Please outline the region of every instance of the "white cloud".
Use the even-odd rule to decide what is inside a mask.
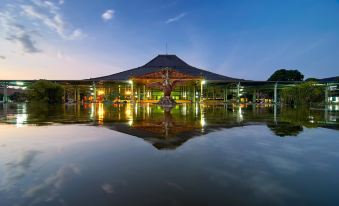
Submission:
[[[101,16],[104,21],[108,21],[113,18],[113,17],[115,13],[115,11],[113,10],[109,10],[105,11],[102,15],[103,16]]]
[[[53,1],[43,0],[33,0],[29,1],[20,1],[5,5],[3,9],[0,9],[0,36],[9,41],[20,46],[22,48],[22,52],[27,53],[37,53],[43,51],[37,46],[42,44],[37,40],[43,40],[48,35],[54,34],[65,40],[73,40],[80,39],[86,36],[80,28],[74,28],[69,22],[65,20],[60,8],[60,5],[64,3],[64,0],[57,0]]]
[[[177,21],[181,19],[186,16],[186,13],[183,13],[179,14],[179,15],[172,18],[170,18],[164,23],[168,23],[166,24],[171,23]]]
[[[49,176],[49,177],[42,181],[38,184],[31,187],[24,191],[24,197],[27,198],[29,204],[27,205],[32,205],[41,203],[45,203],[57,199],[61,200],[60,196],[60,192],[64,186],[68,183],[68,181],[77,176],[80,174],[80,169],[77,165],[71,164],[65,166],[60,168],[56,173]]]
[[[83,37],[85,37],[85,35],[82,31],[81,29],[77,29],[73,30],[73,31],[69,37],[69,39],[72,39],[70,40],[75,39],[79,39]]]
[[[73,40],[84,36],[82,31],[79,29],[72,29],[72,27],[69,23],[64,20],[63,16],[60,11],[60,9],[57,5],[52,2],[48,1],[36,0],[32,0],[33,4],[31,5],[23,5],[21,6],[22,10],[26,16],[32,19],[38,20],[40,22],[51,30],[55,32],[61,37],[64,39],[69,39]],[[60,2],[58,3],[64,3],[62,2],[64,1]]]

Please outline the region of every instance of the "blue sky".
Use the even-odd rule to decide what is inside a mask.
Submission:
[[[0,79],[80,79],[110,74],[142,65],[157,55],[165,53],[166,41],[168,45],[168,53],[177,55],[192,65],[228,76],[256,80],[265,80],[276,70],[282,68],[300,70],[306,77],[326,77],[339,75],[339,0],[295,0],[291,1],[259,0],[218,1],[178,0],[114,0],[110,1],[76,0],[0,0]]]

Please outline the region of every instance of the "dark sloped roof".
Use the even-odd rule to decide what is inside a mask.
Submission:
[[[337,77],[331,77],[320,79],[319,80],[320,82],[329,83],[334,83],[339,82],[339,76],[335,76]]]
[[[167,67],[178,71],[179,72],[192,76],[203,76],[207,80],[235,81],[242,80],[221,75],[204,70],[196,68],[188,64],[181,59],[175,55],[159,55],[153,59],[149,62],[143,66],[128,70],[114,74],[95,78],[91,78],[91,80],[99,81],[103,80],[127,80],[134,76],[139,76],[154,72],[160,71],[162,69]]]

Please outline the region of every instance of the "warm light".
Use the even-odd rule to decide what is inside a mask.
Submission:
[[[104,117],[104,113],[105,113],[103,104],[99,104],[98,113],[98,123],[101,124],[103,123]]]
[[[133,83],[133,81],[132,80],[128,80],[128,83],[132,85]]]
[[[100,95],[104,95],[106,93],[103,91],[98,91],[99,96]]]
[[[127,95],[131,95],[131,91],[126,91],[125,94]]]
[[[207,81],[203,80],[201,82],[202,85],[206,84],[206,82]]]

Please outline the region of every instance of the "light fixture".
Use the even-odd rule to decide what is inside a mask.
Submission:
[[[129,90],[124,93],[127,95],[131,95],[131,90],[130,92]]]
[[[105,92],[101,90],[102,91],[98,91],[99,96],[100,95],[104,95],[105,93]]]

